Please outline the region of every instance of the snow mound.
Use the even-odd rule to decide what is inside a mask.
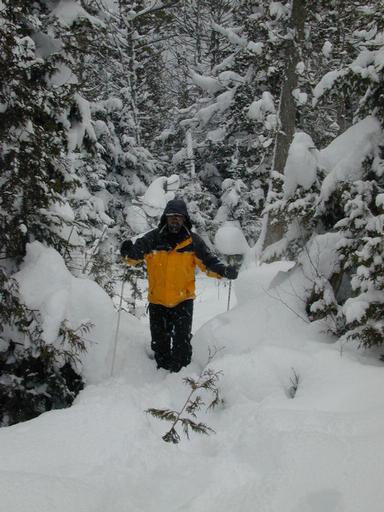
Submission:
[[[41,475],[37,473],[29,473],[0,471],[0,476],[2,483],[2,507],[4,511],[19,511],[26,510],[26,506],[30,511],[49,512],[68,512],[71,510],[78,512],[87,512],[91,510],[94,512],[103,512],[107,509],[108,501],[107,496],[101,499],[97,489],[96,485],[91,485],[81,482],[74,478],[64,478],[60,476]],[[45,499],[50,496],[49,503]]]
[[[75,278],[66,267],[63,258],[54,249],[45,247],[37,241],[27,245],[27,253],[21,269],[15,276],[19,284],[20,292],[27,306],[41,311],[43,332],[42,336],[46,343],[55,343],[61,323],[65,320],[75,329],[85,322],[91,322],[94,326],[87,336],[89,340],[86,353],[82,355],[83,373],[87,381],[91,383],[100,381],[108,376],[111,368],[112,328],[115,321],[115,314],[112,302],[108,295],[94,282],[84,278]]]
[[[122,314],[116,361],[116,377],[86,387],[70,409],[46,413],[34,420],[0,430],[0,457],[2,464],[0,491],[5,512],[24,512],[28,510],[68,512],[74,510],[81,512],[120,512],[128,509],[133,512],[197,512],[203,510],[214,512],[253,511],[286,512],[381,512],[384,495],[382,480],[384,469],[383,449],[384,401],[382,390],[382,364],[347,347],[343,349],[321,330],[321,324],[307,323],[300,291],[306,283],[309,261],[293,267],[291,262],[255,265],[242,272],[234,284],[237,306],[203,324],[193,338],[194,355],[191,365],[176,375],[155,368],[142,345],[147,342],[148,327],[126,314]],[[198,411],[198,418],[216,431],[210,436],[193,436],[177,445],[164,444],[161,437],[171,425],[144,414],[148,407],[180,409],[190,391],[183,378],[197,376],[207,363],[208,347],[221,348],[209,366],[224,371],[218,384],[224,403],[214,411]],[[215,309],[216,282],[206,278],[195,303],[206,313]],[[326,257],[331,256],[336,240],[323,238],[319,243],[322,270],[327,271]],[[208,283],[212,283],[210,301],[200,304]],[[309,250],[311,260],[316,255],[317,247]],[[61,271],[58,276],[64,284],[67,279]],[[328,247],[328,256],[322,252]]]

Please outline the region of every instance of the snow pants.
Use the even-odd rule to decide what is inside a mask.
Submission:
[[[192,335],[193,299],[182,302],[174,307],[171,308],[156,304],[149,304],[149,312],[151,336],[152,340],[151,345],[158,368],[164,368],[173,372],[177,372],[183,367],[188,365],[191,360],[192,350],[191,341]]]

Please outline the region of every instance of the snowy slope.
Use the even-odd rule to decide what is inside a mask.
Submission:
[[[276,272],[288,269],[288,263],[276,263],[252,268],[242,272],[235,285],[237,304],[226,314],[227,289],[212,280],[200,278],[195,320],[194,357],[192,364],[178,375],[156,370],[143,349],[148,340],[146,324],[126,315],[122,319],[115,376],[85,388],[71,409],[47,413],[32,421],[2,429],[0,433],[0,480],[1,512],[71,512],[161,512],[165,511],[254,512],[382,512],[384,497],[382,478],[384,467],[384,398],[382,393],[383,369],[377,362],[345,348],[341,357],[339,347],[320,332],[322,326],[305,323],[300,317],[303,306],[292,292],[295,283],[281,278],[279,288],[267,289]],[[221,390],[225,402],[223,408],[198,416],[217,432],[209,437],[193,435],[176,445],[165,444],[160,437],[167,429],[167,424],[145,414],[147,407],[180,408],[189,390],[181,382],[182,376],[196,376],[205,364],[208,346],[224,347],[212,362],[214,368],[223,370]],[[296,396],[290,399],[290,389],[295,373],[299,380]]]

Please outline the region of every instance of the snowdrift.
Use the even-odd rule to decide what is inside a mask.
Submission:
[[[297,287],[303,286],[303,269],[286,262],[257,266],[243,271],[235,284],[237,305],[227,313],[217,315],[198,329],[193,340],[194,356],[191,365],[177,375],[155,370],[153,362],[146,355],[147,327],[123,314],[115,377],[87,387],[70,409],[47,413],[32,421],[0,430],[0,456],[2,463],[0,490],[4,512],[23,512],[27,510],[69,512],[74,509],[81,512],[166,512],[202,512],[262,511],[267,512],[381,512],[384,495],[382,476],[384,469],[384,400],[382,392],[383,370],[380,363],[347,347],[342,351],[334,339],[321,332],[322,324],[310,324],[305,321]],[[199,418],[215,430],[216,434],[206,437],[193,436],[177,445],[170,445],[160,440],[168,426],[143,413],[149,407],[180,408],[189,391],[182,383],[182,377],[198,375],[206,362],[209,347],[221,348],[210,365],[223,372],[219,387],[225,404],[213,412],[202,411]],[[216,281],[199,278],[199,293],[195,304],[197,317],[215,309]],[[88,288],[94,296],[76,318],[91,312],[94,305],[99,312],[101,296],[94,302],[96,290]],[[97,361],[108,360],[108,350],[105,346]],[[29,289],[25,276],[21,279],[26,293]],[[69,313],[74,314],[69,300],[65,303]],[[69,284],[63,271],[62,288]],[[39,263],[30,256],[27,265]],[[75,281],[68,287],[73,291],[79,283]],[[111,313],[109,329],[114,321]]]
[[[61,322],[67,320],[74,329],[88,321],[94,325],[87,338],[87,352],[81,355],[82,372],[88,384],[100,382],[110,376],[113,352],[114,338],[117,320],[117,314],[110,298],[101,287],[91,280],[84,278],[76,278],[68,270],[63,259],[58,252],[37,242],[33,242],[27,246],[27,253],[21,269],[15,276],[19,284],[20,293],[28,307],[39,310],[42,316],[43,338],[46,343],[55,343]],[[134,333],[138,320],[131,315],[125,314],[125,337],[129,340],[130,332]]]

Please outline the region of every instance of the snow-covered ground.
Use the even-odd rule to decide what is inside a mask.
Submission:
[[[292,282],[279,279],[279,288],[268,288],[276,273],[288,269],[287,262],[256,267],[243,271],[234,286],[231,309],[227,314],[228,287],[207,278],[199,277],[198,297],[195,303],[194,356],[191,365],[177,375],[154,369],[154,362],[147,357],[148,333],[146,324],[126,314],[122,315],[114,376],[87,386],[70,409],[48,412],[34,420],[0,430],[0,512],[202,512],[345,512],[382,512],[384,500],[384,417],[383,368],[378,362],[347,347],[343,349],[321,332],[321,325],[308,324],[301,318],[303,306],[295,294]],[[211,363],[212,368],[224,371],[219,383],[224,405],[198,417],[217,432],[209,436],[193,435],[174,446],[161,440],[169,425],[144,413],[148,407],[181,408],[189,390],[181,378],[199,374],[207,359],[208,347],[222,348]],[[295,381],[298,388],[293,399],[292,386]]]

